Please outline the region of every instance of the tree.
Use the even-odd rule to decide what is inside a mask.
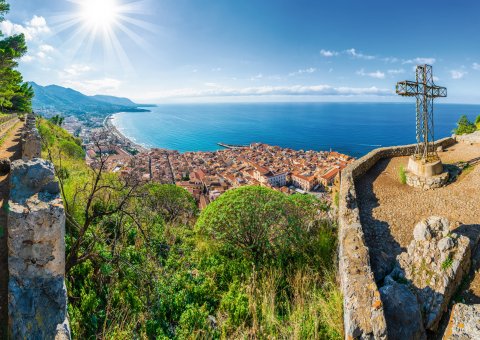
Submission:
[[[480,116],[479,114],[476,118],[475,123],[476,126],[479,131],[480,129]]]
[[[459,135],[467,134],[472,133],[476,131],[476,127],[475,124],[469,121],[466,115],[462,115],[458,121],[457,123],[457,127],[453,131],[454,134]]]
[[[147,184],[142,189],[142,195],[146,208],[151,211],[162,216],[166,223],[179,222],[185,223],[196,215],[197,209],[196,203],[192,195],[185,189],[172,184]]]
[[[0,111],[8,110],[26,112],[31,111],[31,100],[34,94],[32,88],[29,84],[23,83],[22,74],[14,69],[18,66],[18,60],[27,53],[27,46],[25,40],[25,36],[21,34],[10,36],[0,40]],[[4,0],[0,0],[0,22],[4,21],[4,15],[9,11],[9,6]],[[2,35],[0,31],[0,36]]]
[[[284,194],[264,187],[248,186],[228,191],[213,202],[203,211],[197,222],[196,227],[201,234],[206,236],[210,239],[218,242],[229,250],[235,251],[239,250],[245,255],[257,262],[275,258],[295,247],[301,233],[300,224],[300,218],[294,205]]]

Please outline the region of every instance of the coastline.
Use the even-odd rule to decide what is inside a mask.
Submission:
[[[127,137],[117,129],[112,121],[113,117],[114,114],[109,114],[104,120],[103,124],[104,128],[114,135],[118,138],[124,141],[125,144],[130,145],[134,148],[139,152],[148,152],[150,149],[132,141],[131,139]]]

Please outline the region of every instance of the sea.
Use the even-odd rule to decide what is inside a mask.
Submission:
[[[217,142],[238,145],[247,145],[254,142],[260,142],[300,150],[333,150],[353,156],[359,157],[378,147],[415,143],[415,101],[408,103],[289,103],[179,104],[158,105],[149,112],[122,112],[113,115],[112,120],[117,129],[134,142],[149,148],[155,147],[183,151],[212,151],[222,149]],[[464,114],[472,121],[480,112],[480,105],[452,104],[436,104],[434,110],[435,139],[450,136],[460,116]]]

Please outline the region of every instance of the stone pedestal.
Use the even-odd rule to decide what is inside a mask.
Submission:
[[[422,160],[416,159],[413,155],[409,159],[406,175],[406,181],[408,185],[413,187],[420,188],[427,190],[432,189],[439,188],[443,186],[448,182],[449,176],[448,172],[443,170],[443,165],[440,159],[430,162],[425,162]]]

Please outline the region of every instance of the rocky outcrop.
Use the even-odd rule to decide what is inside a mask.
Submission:
[[[453,306],[450,321],[448,325],[447,329],[443,338],[445,340],[450,340],[456,339],[460,340],[467,339],[480,339],[480,304],[472,305],[467,305],[459,303]]]
[[[22,148],[28,155],[22,160],[11,162],[10,183],[10,194],[8,216],[8,262],[9,272],[8,295],[9,331],[11,339],[70,339],[70,333],[67,316],[67,297],[64,277],[65,273],[65,213],[58,184],[55,180],[53,164],[45,160],[31,157],[40,153],[41,145],[32,143]],[[28,141],[29,132],[35,127],[31,119],[27,118],[27,123],[24,143]]]
[[[357,196],[354,181],[364,174],[380,160],[384,158],[407,156],[415,152],[416,144],[403,146],[381,148],[374,150],[350,165],[342,171],[342,175],[339,196],[339,213],[338,217],[339,229],[339,267],[341,286],[344,299],[344,325],[346,338],[382,339],[387,337],[387,326],[384,307],[381,299],[381,295],[374,278],[370,263],[370,257],[369,250],[365,243],[365,239],[357,202]],[[447,148],[455,143],[454,138],[446,138],[436,142],[437,147]]]
[[[410,284],[417,296],[419,303],[424,314],[424,322],[425,328],[434,331],[436,330],[444,311],[446,310],[451,297],[460,284],[463,277],[469,272],[471,261],[471,251],[469,238],[450,231],[450,226],[448,220],[444,218],[433,216],[422,221],[415,226],[414,233],[414,239],[410,244],[407,251],[398,256],[399,266],[404,273],[404,277]]]

